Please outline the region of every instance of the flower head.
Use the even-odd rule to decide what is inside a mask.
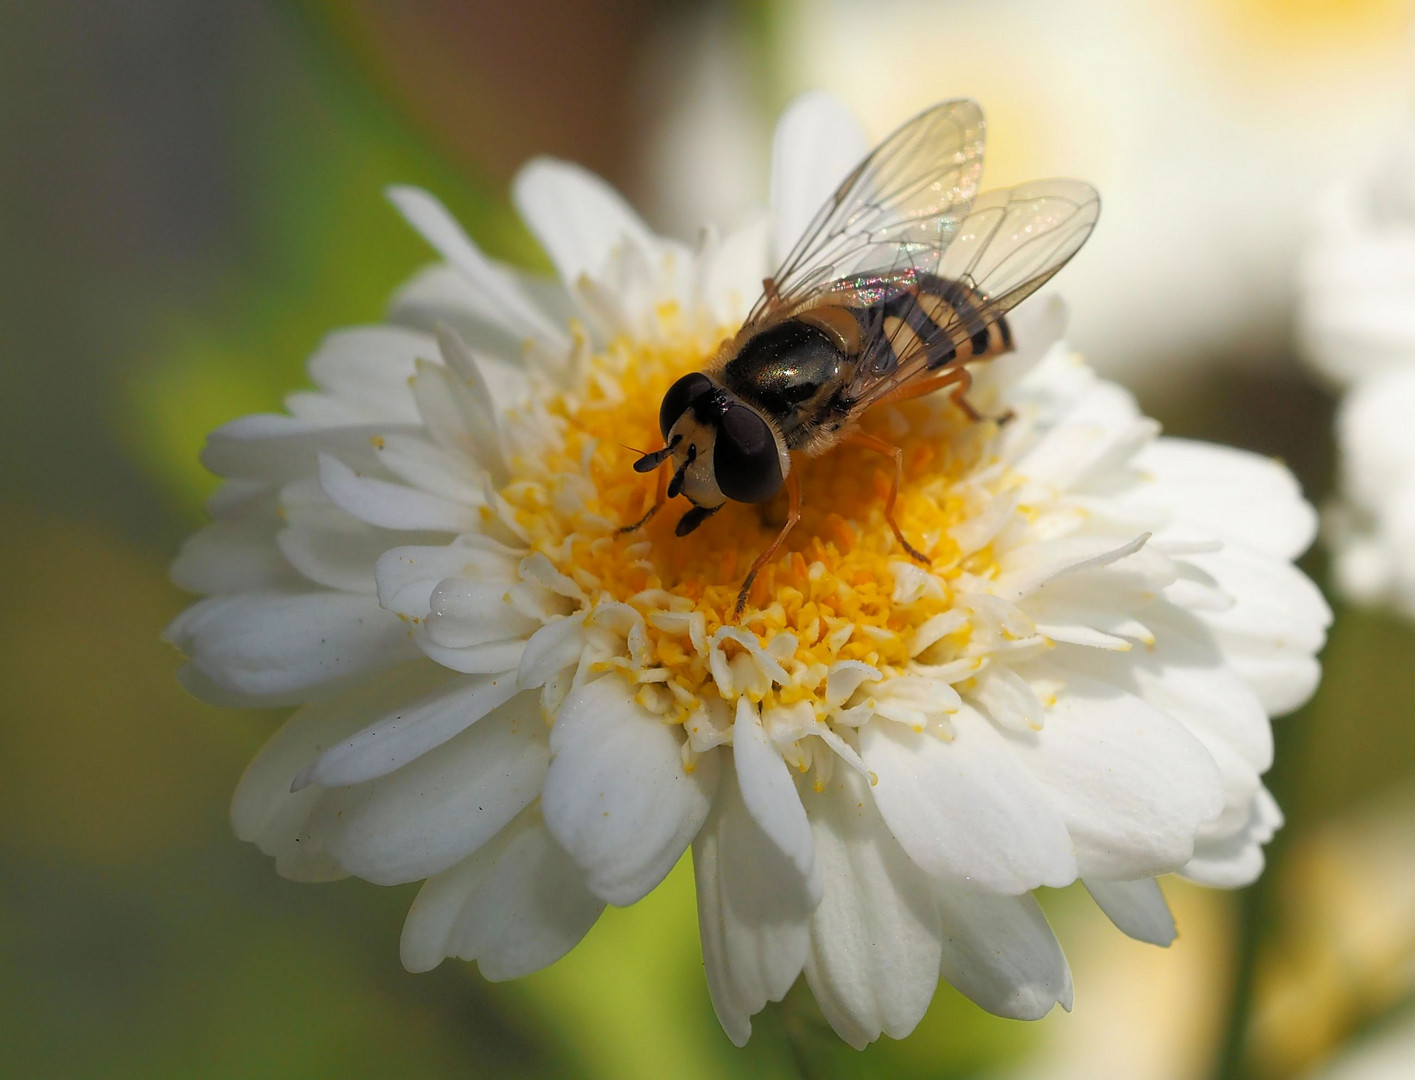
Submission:
[[[884,517],[888,462],[847,446],[803,468],[803,519],[757,581],[741,620],[731,618],[742,574],[779,528],[776,506],[733,504],[685,538],[666,512],[630,534],[654,493],[631,463],[655,441],[662,392],[736,330],[773,262],[831,188],[821,157],[860,137],[828,99],[808,98],[789,111],[777,135],[773,221],[689,247],[653,236],[612,191],[575,167],[535,162],[516,181],[517,205],[559,270],[558,285],[489,262],[428,194],[400,188],[393,200],[444,258],[397,294],[388,324],[331,335],[309,363],[317,389],[289,399],[290,416],[247,417],[213,434],[205,459],[227,482],[173,570],[178,582],[206,594],[168,632],[187,655],[186,685],[217,702],[301,705],[251,766],[234,800],[234,825],[296,879],[427,880],[403,930],[403,962],[416,971],[460,955],[495,980],[535,971],[571,949],[607,904],[628,905],[649,893],[691,846],[709,991],[728,1036],[744,1043],[752,1016],[804,974],[831,1024],[852,1045],[912,1030],[942,976],[991,1011],[1032,1018],[1072,999],[1066,962],[1030,891],[1081,879],[1124,932],[1166,944],[1174,929],[1154,876],[1173,871],[1222,887],[1251,881],[1280,814],[1259,780],[1272,759],[1269,715],[1296,707],[1314,688],[1327,607],[1290,560],[1310,542],[1313,515],[1282,466],[1238,451],[1162,438],[1129,398],[1058,344],[1059,304],[1037,299],[1017,313],[1017,351],[979,368],[973,400],[1011,423],[970,422],[945,394],[869,411],[864,425],[905,449],[898,523],[930,559],[924,568],[901,552]]]
[[[1338,413],[1337,438],[1340,455],[1340,498],[1329,510],[1326,533],[1334,549],[1334,580],[1347,596],[1359,601],[1388,604],[1407,615],[1415,614],[1415,449],[1408,418],[1415,405],[1415,196],[1415,124],[1409,124],[1376,164],[1363,175],[1350,177],[1330,192],[1321,207],[1313,237],[1301,263],[1299,329],[1308,360],[1323,374],[1349,388]]]

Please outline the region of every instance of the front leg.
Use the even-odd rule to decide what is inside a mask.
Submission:
[[[655,501],[646,513],[633,524],[621,527],[618,531],[620,535],[631,533],[641,528],[659,512],[665,504],[667,500],[668,471],[662,467],[668,460],[664,459],[657,467],[657,484]]]
[[[801,513],[801,498],[798,472],[793,463],[787,474],[785,482],[788,495],[788,517],[783,527],[769,547],[760,554],[751,567],[740,589],[732,618],[733,623],[739,622],[745,606],[749,592],[759,572],[776,553],[787,536],[800,519]]]

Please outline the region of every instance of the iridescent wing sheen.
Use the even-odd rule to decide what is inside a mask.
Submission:
[[[981,110],[974,100],[961,99],[938,104],[908,121],[876,147],[849,175],[824,205],[771,279],[748,319],[748,324],[774,316],[787,316],[829,296],[832,302],[867,303],[898,284],[899,272],[909,269],[934,270],[943,258],[976,195],[983,162],[985,127]]]
[[[877,350],[876,360],[860,363],[844,395],[853,408],[863,409],[908,381],[947,366],[954,353],[966,363],[968,341],[980,326],[989,326],[1041,287],[1082,247],[1096,223],[1100,206],[1099,194],[1087,182],[1051,178],[979,195],[931,273],[946,282],[955,282],[967,287],[970,307],[966,320],[956,313],[941,323],[938,335],[910,335],[911,345],[898,356],[891,350]],[[907,323],[910,299],[895,303],[902,323]]]

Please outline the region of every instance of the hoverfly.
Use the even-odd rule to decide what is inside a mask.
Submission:
[[[907,541],[893,517],[902,474],[903,451],[855,425],[870,407],[946,389],[968,419],[982,420],[965,395],[972,381],[967,364],[1007,352],[1013,345],[1005,314],[1047,282],[1083,246],[1099,214],[1099,197],[1091,185],[1075,180],[1041,180],[978,195],[986,132],[981,109],[973,100],[959,99],[934,106],[902,125],[854,168],[822,207],[772,278],[741,328],[703,370],[681,377],[666,391],[659,414],[664,447],[643,455],[633,467],[642,474],[661,468],[656,502],[631,532],[680,493],[693,504],[676,526],[677,536],[687,535],[730,500],[761,504],[787,488],[789,508],[784,528],[754,563],[740,589],[733,619],[739,619],[752,583],[800,518],[800,489],[795,463],[848,441],[893,457],[895,470],[884,514],[898,542],[911,557],[927,565],[927,558]]]

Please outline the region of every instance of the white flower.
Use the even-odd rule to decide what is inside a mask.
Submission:
[[[1313,230],[1299,267],[1299,336],[1307,357],[1320,372],[1343,386],[1369,374],[1415,365],[1415,124],[1409,124],[1367,173],[1347,179],[1328,193],[1317,209]]]
[[[1336,429],[1339,455],[1340,498],[1327,508],[1324,534],[1333,551],[1333,576],[1339,589],[1351,599],[1367,604],[1387,604],[1408,617],[1415,617],[1415,429],[1409,421],[1415,406],[1415,356],[1412,352],[1409,369],[1377,372],[1360,379],[1344,398],[1338,410]]]
[[[1415,615],[1415,438],[1409,420],[1415,405],[1415,126],[1408,125],[1368,173],[1345,182],[1329,194],[1321,208],[1314,233],[1300,267],[1299,334],[1309,360],[1323,375],[1350,388],[1337,415],[1341,499],[1328,510],[1326,535],[1334,551],[1334,577],[1341,590],[1357,601],[1390,604],[1407,615]]]
[[[1161,437],[1131,399],[1058,345],[1059,305],[1036,299],[1017,313],[1019,351],[979,370],[978,406],[1016,413],[1007,426],[967,423],[943,394],[872,411],[865,421],[907,452],[899,521],[933,559],[928,571],[904,558],[883,519],[884,462],[847,447],[803,468],[805,514],[780,558],[763,573],[741,625],[724,625],[746,566],[776,530],[759,507],[735,504],[683,539],[666,512],[639,533],[619,534],[653,495],[629,448],[654,445],[661,392],[738,325],[774,261],[833,185],[861,137],[828,99],[808,98],[789,111],[776,136],[772,222],[690,248],[654,236],[604,184],[570,165],[534,162],[516,180],[515,201],[561,274],[556,285],[490,263],[428,194],[400,188],[393,201],[445,259],[398,293],[387,325],[332,334],[309,363],[317,389],[289,398],[290,416],[247,417],[213,433],[204,460],[228,481],[173,569],[183,586],[208,594],[170,627],[191,690],[225,704],[302,706],[249,768],[233,803],[234,826],[294,879],[427,880],[403,929],[403,962],[416,971],[460,955],[497,980],[535,971],[571,949],[607,904],[629,905],[651,891],[691,845],[709,992],[726,1032],[740,1045],[765,1002],[780,999],[802,971],[832,1026],[854,1046],[911,1031],[942,976],[992,1012],[1031,1019],[1072,1000],[1069,969],[1030,890],[1081,879],[1127,934],[1167,944],[1175,932],[1154,876],[1173,871],[1219,887],[1250,882],[1281,816],[1259,780],[1271,761],[1270,715],[1294,708],[1312,692],[1328,609],[1290,560],[1309,543],[1314,517],[1283,467],[1242,452]]]

